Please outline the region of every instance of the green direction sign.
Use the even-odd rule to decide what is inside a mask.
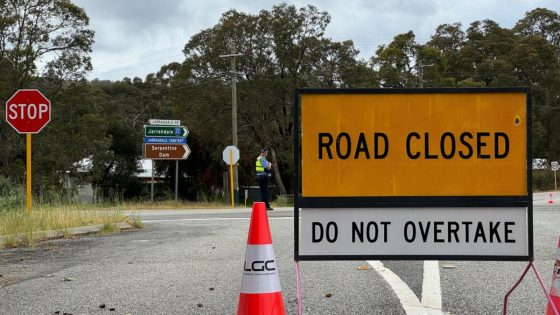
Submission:
[[[145,133],[145,137],[187,137],[188,133],[188,129],[183,126],[159,126],[145,125],[144,127]]]

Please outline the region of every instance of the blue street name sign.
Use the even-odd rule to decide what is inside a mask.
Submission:
[[[175,138],[157,137],[144,137],[144,143],[150,143],[173,144],[185,144],[187,143],[186,138]]]

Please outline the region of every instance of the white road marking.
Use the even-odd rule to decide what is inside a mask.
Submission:
[[[435,263],[435,271],[433,262],[424,262],[424,275],[422,295],[423,295],[422,302],[419,299],[405,282],[397,275],[389,269],[384,266],[380,261],[367,261],[384,279],[391,287],[399,299],[404,310],[407,315],[443,315],[441,308],[441,291],[439,288],[439,268],[437,260]]]
[[[250,220],[250,218],[192,218],[188,219],[172,219],[150,220],[142,220],[143,223],[151,223],[170,222],[191,221],[221,221],[242,220]],[[293,217],[270,217],[267,219],[272,220],[286,220],[293,219]]]
[[[423,272],[422,296],[421,303],[424,307],[429,309],[428,314],[443,314],[442,309],[441,288],[440,284],[439,261],[424,261]]]
[[[380,261],[367,261],[385,280],[391,287],[399,299],[404,310],[407,315],[426,314],[424,307],[421,304],[419,300],[414,293],[403,280],[389,269],[384,266]]]

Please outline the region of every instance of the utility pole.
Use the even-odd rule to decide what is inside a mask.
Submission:
[[[419,71],[419,82],[420,88],[423,88],[424,86],[424,69],[425,67],[429,67],[433,66],[433,64],[423,65],[421,60],[418,60],[418,66],[420,70]]]
[[[232,91],[232,144],[238,148],[237,135],[237,110],[236,87],[236,74],[237,76],[236,67],[236,57],[240,57],[244,55],[240,53],[236,53],[232,50],[232,54],[221,55],[218,57],[223,58],[231,58],[231,69]],[[233,165],[234,189],[234,198],[237,203],[239,200],[238,171],[237,164]]]

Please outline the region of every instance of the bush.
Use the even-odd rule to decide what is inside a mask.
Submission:
[[[533,179],[532,183],[533,191],[537,192],[540,191],[549,191],[554,189],[554,172],[545,168],[544,170],[533,170],[532,173]]]
[[[23,208],[25,205],[25,192],[23,187],[15,184],[9,179],[0,175],[0,212],[19,208]]]

